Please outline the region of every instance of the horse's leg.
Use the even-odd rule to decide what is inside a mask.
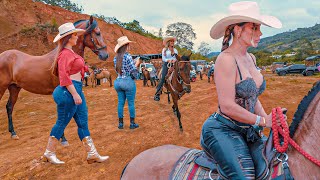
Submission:
[[[168,100],[168,104],[170,104],[170,95],[169,97],[170,93],[167,89]]]
[[[112,81],[111,76],[110,74],[108,81],[109,79],[110,87],[112,87]]]
[[[9,97],[8,101],[6,105],[7,114],[8,118],[8,127],[9,131],[11,134],[11,138],[14,139],[19,139],[19,138],[14,130],[13,122],[12,119],[12,115],[13,109],[18,97],[19,91],[20,93],[21,88],[19,87],[15,84],[11,84],[8,88],[10,96]]]
[[[203,78],[201,71],[200,74],[200,80],[204,79]]]
[[[178,119],[180,131],[181,131],[182,133],[183,129],[181,121],[181,115],[179,111],[178,104],[178,97],[174,97],[176,98],[173,98],[174,106],[173,104],[175,111],[175,113]]]

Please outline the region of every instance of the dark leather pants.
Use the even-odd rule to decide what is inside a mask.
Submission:
[[[232,128],[221,121],[222,117],[223,118],[231,123],[233,123],[220,115],[215,113],[207,119],[203,125],[202,129],[201,140],[201,145],[205,151],[211,155],[214,159],[219,167],[219,171],[228,179],[255,179],[255,164],[260,164],[254,162],[252,156],[256,154],[251,151],[257,151],[249,148],[247,140],[244,134]],[[263,141],[259,140],[256,144],[260,149],[263,148]],[[259,158],[256,160],[261,161]]]
[[[168,66],[167,68],[168,62],[163,62],[162,69],[161,79],[160,80],[158,86],[157,84],[157,89],[155,95],[156,93],[156,95],[160,93],[160,91],[162,88],[165,81],[165,78],[168,72]]]

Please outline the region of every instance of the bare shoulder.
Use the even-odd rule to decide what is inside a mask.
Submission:
[[[222,54],[221,52],[217,58],[215,65],[219,67],[219,66],[222,67],[229,67],[234,65],[235,61],[235,60],[232,54],[230,53],[226,53],[222,52]]]

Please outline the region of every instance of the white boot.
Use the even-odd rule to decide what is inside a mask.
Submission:
[[[50,136],[48,142],[46,150],[44,154],[44,160],[53,164],[63,164],[66,162],[61,161],[57,158],[55,153],[57,144],[58,144],[58,140],[53,136]]]
[[[83,139],[82,141],[86,149],[88,155],[87,156],[87,161],[89,164],[97,162],[101,163],[102,162],[108,159],[110,157],[108,156],[100,156],[97,151],[93,143],[92,137],[88,136],[84,138]]]

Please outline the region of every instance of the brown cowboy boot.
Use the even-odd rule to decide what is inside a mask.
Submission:
[[[56,151],[56,147],[59,141],[53,136],[50,136],[48,142],[46,150],[44,154],[44,160],[53,164],[63,164],[66,162],[61,161],[57,158],[55,153]]]
[[[88,155],[87,156],[87,160],[88,164],[94,163],[97,162],[101,163],[102,162],[108,159],[110,157],[108,156],[100,156],[97,151],[93,143],[93,141],[91,137],[90,136],[86,136],[88,137],[83,138],[82,142],[86,149]]]

